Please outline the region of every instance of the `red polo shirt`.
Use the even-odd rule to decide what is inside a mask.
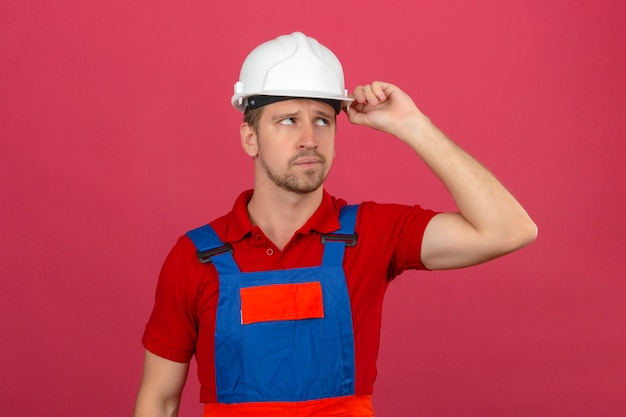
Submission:
[[[351,304],[355,342],[356,395],[371,395],[375,376],[382,314],[383,296],[389,281],[406,269],[425,269],[420,260],[421,246],[424,229],[435,213],[417,206],[365,202],[360,204],[355,231],[358,235],[358,244],[345,250],[344,267]],[[214,341],[215,319],[219,286],[217,273],[213,265],[200,263],[197,258],[195,247],[189,238],[184,236],[179,238],[163,265],[157,287],[154,307],[143,337],[143,345],[154,354],[178,362],[188,362],[195,353],[198,366],[198,377],[201,385],[200,402],[216,402],[214,358]],[[266,237],[260,228],[251,224],[247,212],[247,205],[253,193],[249,190],[240,195],[230,213],[210,223],[222,241],[232,243],[234,258],[242,272],[299,268],[320,265],[323,252],[321,235],[339,229],[338,210],[347,203],[331,196],[325,191],[321,205],[305,225],[295,233],[291,240],[281,251]]]

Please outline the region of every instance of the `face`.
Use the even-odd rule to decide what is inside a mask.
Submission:
[[[255,158],[256,187],[265,185],[300,194],[306,194],[319,189],[329,172],[334,156],[334,144],[336,125],[336,117],[334,109],[329,105],[315,100],[296,99],[277,102],[264,106],[262,114],[255,129],[246,124],[242,125],[242,142],[247,153]]]

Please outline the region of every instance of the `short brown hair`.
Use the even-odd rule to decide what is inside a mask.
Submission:
[[[244,123],[246,123],[256,131],[257,125],[262,115],[263,107],[257,107],[259,108],[251,109],[246,109],[244,113],[244,117],[243,119]]]

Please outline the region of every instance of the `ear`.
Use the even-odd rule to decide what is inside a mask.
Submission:
[[[240,135],[242,147],[246,154],[252,157],[256,157],[258,154],[258,150],[257,135],[254,128],[247,123],[243,123],[240,127]]]

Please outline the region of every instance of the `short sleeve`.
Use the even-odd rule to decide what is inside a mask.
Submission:
[[[404,271],[411,269],[426,269],[421,260],[421,250],[424,232],[429,222],[438,212],[423,208],[417,204],[413,206],[396,204],[363,203],[359,228],[374,236],[378,246],[378,251],[389,263],[388,278],[392,279]]]
[[[181,237],[169,253],[162,267],[157,284],[154,306],[142,339],[145,348],[157,355],[176,362],[188,362],[194,354],[198,332],[198,325],[196,317],[195,300],[198,289],[198,283],[190,273],[188,264],[190,251],[188,239]],[[192,261],[198,263],[194,257]]]

